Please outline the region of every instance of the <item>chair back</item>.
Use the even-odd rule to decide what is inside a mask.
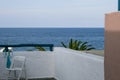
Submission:
[[[23,68],[25,63],[25,56],[14,56],[12,62],[12,63],[10,68]]]

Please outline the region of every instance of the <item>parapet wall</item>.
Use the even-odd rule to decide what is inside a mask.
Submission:
[[[104,58],[100,56],[92,55],[94,54],[89,54],[78,51],[73,50],[64,48],[55,48],[55,78],[58,80],[104,80]]]

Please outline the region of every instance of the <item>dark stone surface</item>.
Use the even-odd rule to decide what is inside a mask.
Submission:
[[[37,78],[35,79],[27,79],[30,80],[57,80],[54,78]],[[20,80],[24,80],[26,79],[22,79]]]

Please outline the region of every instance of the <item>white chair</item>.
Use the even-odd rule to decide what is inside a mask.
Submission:
[[[14,77],[18,79],[16,80],[20,80],[21,77],[24,70],[25,78],[26,80],[26,76],[25,63],[26,59],[25,56],[14,56],[11,64],[10,68],[6,69],[8,70],[8,77],[7,77],[9,80],[11,73],[14,73]]]

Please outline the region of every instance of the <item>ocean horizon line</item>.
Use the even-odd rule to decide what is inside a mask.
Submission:
[[[67,45],[69,42],[69,41],[71,38],[75,40],[79,40],[89,42],[89,44],[94,45],[92,46],[96,48],[97,49],[104,49],[104,28],[0,28],[0,42],[1,46],[3,43],[4,45],[7,44],[27,44],[31,43],[38,44],[46,44],[51,43],[49,44],[54,44],[54,46],[62,46],[61,43],[62,42],[66,43]]]

